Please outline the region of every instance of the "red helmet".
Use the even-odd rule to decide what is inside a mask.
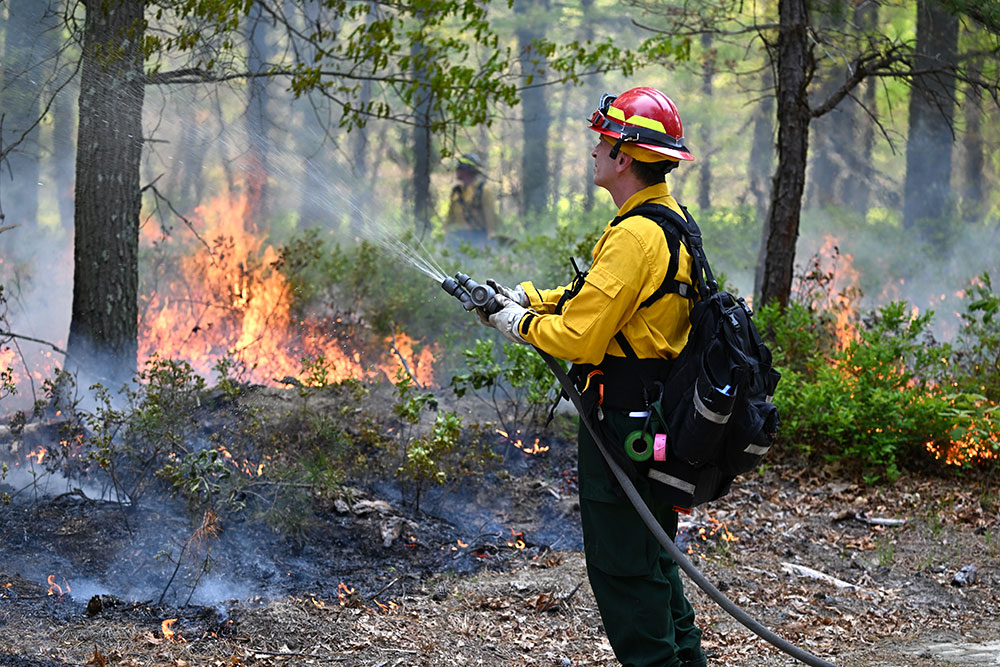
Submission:
[[[651,162],[668,159],[677,160],[694,160],[684,144],[683,129],[679,113],[673,102],[659,90],[649,87],[638,87],[626,91],[617,97],[609,94],[602,95],[599,107],[590,118],[590,129],[616,140],[615,153],[621,148],[640,161]],[[632,148],[646,149],[640,151]]]

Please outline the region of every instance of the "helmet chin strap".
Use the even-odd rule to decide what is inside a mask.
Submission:
[[[619,154],[620,149],[625,139],[624,134],[620,135],[612,149],[609,154],[609,158],[613,160],[617,158]]]

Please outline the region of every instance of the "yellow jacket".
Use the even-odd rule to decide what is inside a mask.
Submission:
[[[497,199],[494,187],[480,174],[469,186],[463,186],[457,183],[452,190],[446,225],[446,231],[455,230],[468,230],[485,231],[490,238],[496,235],[499,225],[497,209]]]
[[[669,293],[645,308],[638,307],[661,286],[669,264],[670,255],[662,228],[650,219],[633,215],[613,227],[609,223],[592,252],[593,260],[584,285],[576,295],[564,302],[561,313],[555,313],[558,302],[570,285],[550,290],[539,290],[530,281],[522,283],[536,316],[522,319],[520,333],[525,340],[555,357],[575,363],[599,364],[606,355],[621,357],[626,356],[613,336],[620,330],[639,358],[675,358],[685,344],[690,330],[689,315],[692,301],[678,294]],[[656,203],[668,206],[683,216],[680,207],[664,183],[648,187],[634,194],[618,211],[621,215],[644,203]],[[692,259],[682,244],[676,279],[690,284]]]

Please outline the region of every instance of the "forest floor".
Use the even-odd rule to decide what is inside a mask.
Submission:
[[[565,452],[527,463],[516,473],[463,492],[462,502],[502,513],[501,523],[520,528],[505,535],[407,510],[393,498],[359,490],[325,510],[324,523],[296,541],[260,532],[217,548],[215,572],[200,587],[217,587],[215,598],[185,605],[184,596],[164,596],[158,585],[144,589],[126,585],[156,569],[169,574],[171,561],[139,559],[140,550],[177,550],[186,529],[172,511],[145,511],[123,531],[117,507],[72,496],[45,497],[0,508],[0,666],[49,667],[56,665],[368,665],[614,665],[579,550],[571,442],[559,445]],[[939,667],[1000,664],[1000,496],[993,481],[966,475],[931,476],[909,472],[893,485],[866,487],[847,472],[787,456],[738,481],[731,494],[684,519],[680,540],[694,564],[737,605],[796,645],[836,665]],[[800,664],[754,636],[685,579],[702,628],[709,664],[743,667]],[[166,543],[156,542],[154,527],[175,524]],[[45,572],[54,573],[55,592],[46,582]]]

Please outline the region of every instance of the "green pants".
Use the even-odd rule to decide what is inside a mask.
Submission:
[[[579,458],[578,467],[582,524],[588,575],[611,646],[620,662],[628,667],[700,667],[706,664],[701,649],[701,630],[695,625],[694,610],[685,596],[677,564],[652,534],[630,502],[620,490],[588,430],[581,423],[579,431]],[[640,475],[635,486],[669,536],[676,536],[677,513],[652,499],[647,483]],[[643,419],[630,418],[623,412],[605,410],[605,420],[617,437],[614,443],[603,443],[608,447],[619,447],[628,433],[643,426]]]

